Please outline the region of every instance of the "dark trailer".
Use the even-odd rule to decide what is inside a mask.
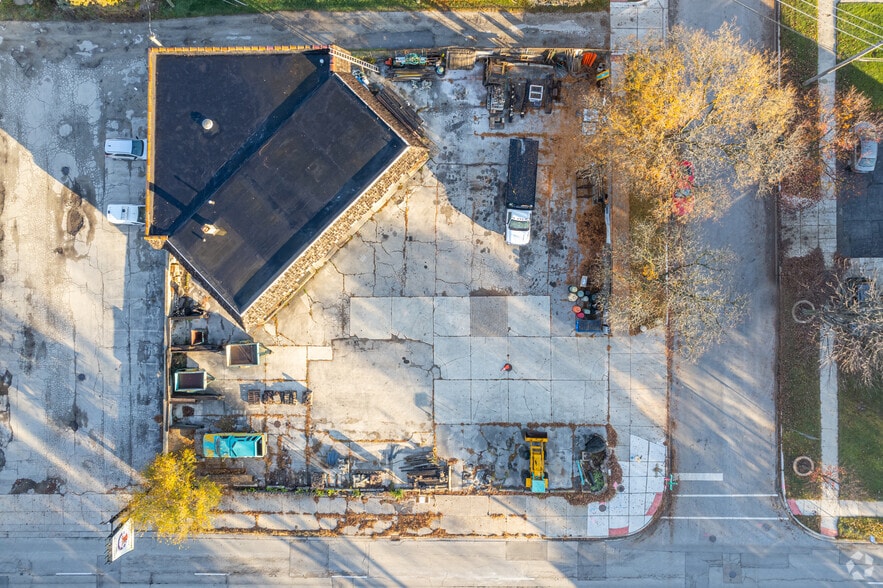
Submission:
[[[536,184],[539,141],[533,139],[521,138],[512,138],[509,145],[508,175],[506,187],[506,208],[523,209],[530,210],[534,208],[536,197]]]

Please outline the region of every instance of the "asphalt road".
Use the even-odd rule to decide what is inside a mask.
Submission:
[[[103,542],[93,539],[43,540],[0,539],[0,585],[165,586],[235,585],[286,586],[584,586],[655,587],[736,584],[768,586],[807,586],[856,585],[851,574],[857,571],[865,582],[881,577],[873,564],[882,552],[847,545],[841,550],[824,543],[809,546],[748,544],[739,546],[706,545],[654,547],[639,539],[609,542],[579,542],[480,540],[427,541],[357,540],[338,538],[312,539],[236,536],[217,536],[188,543],[184,548],[158,544],[149,539],[139,539],[135,551],[110,564],[103,563]]]
[[[154,20],[150,26],[145,22],[123,24],[91,22],[83,23],[57,22],[0,22],[0,52],[19,50],[27,57],[38,54],[45,59],[52,60],[95,48],[97,55],[116,49],[127,51],[146,50],[150,34],[164,46],[320,45],[335,44],[350,49],[394,49],[457,46],[486,47],[501,46],[602,48],[607,46],[608,15],[604,13],[528,13],[519,11],[485,12],[364,12],[328,13],[307,11],[226,17],[211,17],[175,20]]]
[[[789,524],[776,488],[777,448],[775,429],[775,358],[776,346],[775,220],[773,201],[756,199],[752,191],[734,195],[734,204],[722,219],[705,227],[704,238],[711,247],[730,247],[740,258],[734,269],[736,289],[747,296],[749,313],[741,324],[720,344],[711,349],[695,364],[684,362],[675,355],[672,368],[670,415],[673,469],[681,479],[665,525],[672,536],[687,538],[703,533],[713,534],[719,540],[746,541],[745,533],[766,532],[766,527]],[[758,0],[724,1],[677,0],[673,10],[675,23],[712,32],[726,22],[735,22],[744,37],[764,48],[775,49],[772,6]]]

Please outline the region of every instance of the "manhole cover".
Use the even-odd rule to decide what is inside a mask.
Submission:
[[[711,535],[709,536],[709,540],[711,543],[715,543],[717,538],[716,537],[715,535]]]
[[[606,505],[602,504],[598,507],[598,508],[600,512],[605,512],[607,509]]]

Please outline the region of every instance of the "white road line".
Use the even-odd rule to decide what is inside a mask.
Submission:
[[[723,473],[674,473],[673,475],[677,481],[723,481]]]
[[[776,521],[780,520],[780,517],[749,517],[727,516],[664,516],[661,518],[672,520],[772,520]]]
[[[95,575],[95,573],[87,572],[58,572],[54,574],[57,576],[90,576]]]
[[[672,495],[676,497],[693,498],[737,498],[760,497],[777,497],[777,494],[683,494],[677,493]]]
[[[194,573],[194,575],[199,576],[227,576],[230,574],[226,573]]]

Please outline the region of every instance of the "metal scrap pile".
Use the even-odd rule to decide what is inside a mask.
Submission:
[[[386,76],[396,81],[409,80],[420,80],[445,75],[445,54],[440,52],[413,53],[391,56],[383,63],[387,66]]]
[[[449,466],[443,461],[438,459],[430,449],[405,458],[405,464],[401,469],[407,474],[408,482],[412,487],[420,489],[436,489],[447,488],[449,483]]]

